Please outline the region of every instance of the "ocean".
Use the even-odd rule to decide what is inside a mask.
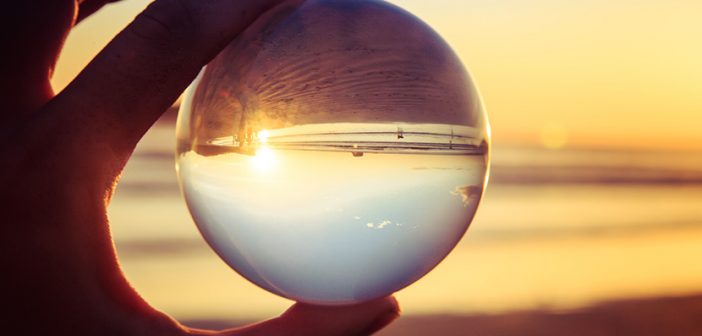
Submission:
[[[483,314],[542,308],[559,310],[575,308],[610,300],[680,295],[702,292],[702,226],[702,156],[691,153],[569,149],[553,150],[514,146],[495,146],[492,151],[493,167],[489,184],[477,214],[466,235],[446,259],[427,276],[397,294],[404,315]],[[277,315],[292,303],[251,284],[232,270],[207,246],[194,225],[178,189],[174,166],[175,137],[172,123],[160,122],[145,136],[128,164],[109,209],[112,230],[121,264],[132,285],[153,305],[181,320],[257,320]]]

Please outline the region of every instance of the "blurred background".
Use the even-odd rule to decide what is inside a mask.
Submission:
[[[473,335],[569,334],[574,335],[655,334],[702,334],[702,262],[702,86],[701,1],[664,1],[642,0],[569,2],[552,0],[393,1],[426,21],[448,41],[468,66],[483,95],[493,130],[492,176],[484,200],[466,236],[446,260],[422,280],[397,294],[405,315],[380,335]],[[222,262],[201,239],[179,193],[174,170],[175,107],[145,136],[127,167],[109,211],[120,261],[130,281],[151,304],[192,326],[223,327],[273,317],[292,304],[250,284]],[[70,35],[52,81],[59,92],[111,38],[151,1],[128,0],[108,6],[81,24]]]

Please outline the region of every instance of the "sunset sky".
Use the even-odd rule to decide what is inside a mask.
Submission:
[[[702,2],[691,0],[670,1],[632,0],[614,2],[599,0],[583,2],[547,0],[456,1],[452,0],[395,0],[390,1],[410,11],[428,22],[451,44],[473,74],[483,95],[493,129],[493,139],[496,144],[526,144],[557,148],[566,147],[685,149],[702,149],[702,44],[698,42],[702,32],[699,15],[702,11]],[[150,1],[133,0],[109,6],[79,26],[70,36],[54,77],[56,91],[64,87],[110,38],[130,21]]]

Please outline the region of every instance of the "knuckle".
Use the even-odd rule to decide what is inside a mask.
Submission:
[[[132,26],[131,32],[138,37],[156,45],[168,45],[176,41],[180,41],[194,37],[198,30],[199,26],[196,22],[197,12],[196,6],[189,1],[181,0],[158,0],[150,4],[147,9],[137,16]]]

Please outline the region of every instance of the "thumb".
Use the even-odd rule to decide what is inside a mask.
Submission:
[[[369,335],[378,331],[393,321],[399,316],[400,310],[396,299],[392,296],[349,306],[318,306],[300,303],[295,304],[280,317],[257,324],[239,329],[224,332],[222,336],[262,335]]]
[[[105,143],[119,155],[129,156],[140,138],[159,116],[170,106],[206,63],[264,12],[280,4],[285,0],[156,0],[126,28],[111,41],[65,90],[55,97],[51,104],[53,115],[59,114],[62,129],[69,128],[73,135],[82,136],[81,143]],[[288,1],[282,8],[293,8],[292,2]]]

